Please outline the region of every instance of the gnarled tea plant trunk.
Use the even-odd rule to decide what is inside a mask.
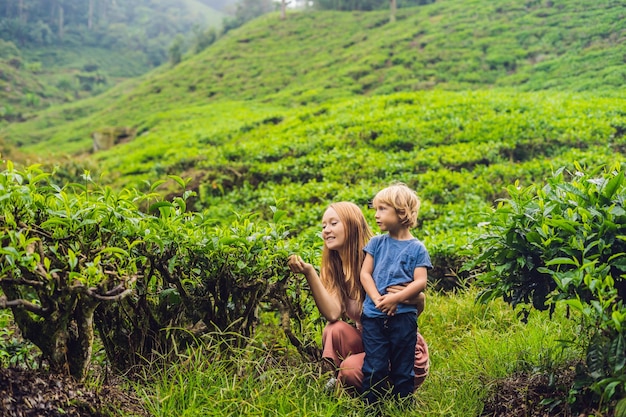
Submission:
[[[43,358],[47,361],[51,371],[55,373],[69,374],[79,381],[84,379],[90,363],[94,338],[93,323],[94,311],[99,302],[77,294],[58,297],[51,305],[44,307],[32,304],[19,297],[19,293],[11,286],[4,284],[2,288],[5,295],[0,302],[4,306],[11,306],[15,322],[26,339],[30,341],[41,350]]]

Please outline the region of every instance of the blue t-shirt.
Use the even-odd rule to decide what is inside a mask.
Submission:
[[[422,242],[415,238],[407,240],[397,240],[392,238],[387,234],[374,236],[364,248],[365,252],[373,256],[374,260],[374,267],[372,275],[377,288],[381,295],[386,294],[386,288],[393,285],[412,283],[414,277],[414,270],[419,267],[433,268],[428,252]],[[387,315],[376,308],[372,299],[367,295],[364,301],[363,310],[363,315],[370,318],[387,317]],[[416,306],[409,304],[398,304],[396,314],[416,311]]]

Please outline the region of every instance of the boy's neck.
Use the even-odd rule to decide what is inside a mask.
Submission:
[[[401,227],[396,230],[388,230],[388,233],[390,237],[396,240],[409,240],[414,238],[409,229],[409,228],[405,227]]]

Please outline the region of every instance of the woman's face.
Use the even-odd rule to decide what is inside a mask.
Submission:
[[[322,237],[326,246],[330,250],[340,250],[346,242],[346,231],[344,223],[342,222],[337,213],[331,206],[325,212],[322,219]]]

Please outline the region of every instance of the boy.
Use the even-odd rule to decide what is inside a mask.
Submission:
[[[420,203],[419,199],[415,192],[402,183],[396,183],[378,192],[373,201],[373,206],[376,210],[375,220],[382,232],[388,232],[371,239],[364,249],[366,256],[361,269],[360,279],[366,293],[361,319],[362,327],[362,336],[365,353],[363,368],[363,392],[366,402],[373,403],[380,399],[386,386],[391,383],[393,397],[404,398],[410,396],[414,390],[414,358],[417,333],[417,310],[415,305],[405,303],[426,289],[427,281],[427,270],[432,268],[429,255],[423,244],[411,234],[410,229],[416,226]],[[385,290],[392,285],[405,285],[404,290],[394,293],[389,293]]]

